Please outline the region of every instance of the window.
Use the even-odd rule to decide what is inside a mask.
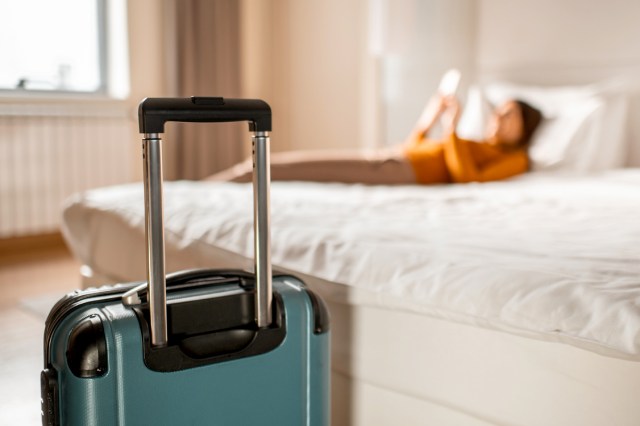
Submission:
[[[0,89],[4,94],[22,92],[50,92],[107,94],[108,90],[107,83],[110,79],[107,75],[109,57],[108,52],[107,16],[108,0],[0,0],[0,51],[2,55],[2,65],[0,69]],[[109,22],[109,29],[113,29],[113,22]]]

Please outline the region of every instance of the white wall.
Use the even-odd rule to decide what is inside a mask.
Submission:
[[[316,2],[293,0],[274,0],[266,2],[247,0],[243,4],[243,20],[245,39],[243,43],[245,67],[243,78],[245,87],[244,96],[264,97],[272,106],[274,117],[272,140],[273,150],[351,148],[365,145],[367,126],[362,124],[367,118],[362,116],[363,107],[361,98],[366,97],[369,72],[366,54],[367,0],[325,0]]]
[[[327,0],[311,2],[293,0],[288,2],[289,23],[286,50],[289,54],[287,71],[290,88],[288,99],[288,123],[290,130],[289,148],[299,145],[316,148],[340,148],[351,145],[358,145],[360,139],[358,122],[359,116],[360,77],[362,70],[360,53],[364,48],[364,23],[362,1]]]
[[[630,100],[628,135],[630,143],[629,164],[640,166],[640,77],[640,2],[633,0],[522,0],[518,1],[502,0],[480,0],[478,12],[477,61],[477,78],[481,80],[504,79],[523,83],[545,85],[585,84],[615,79],[627,86]]]
[[[434,93],[443,74],[452,66],[460,69],[464,77],[463,84],[471,81],[475,72],[476,50],[476,0],[431,0],[427,1],[411,0],[387,0],[385,4],[387,9],[386,20],[383,24],[386,33],[384,37],[382,81],[383,88],[382,99],[384,106],[384,143],[393,143],[402,141],[410,131],[430,96]]]
[[[640,2],[633,0],[522,0],[518,1],[502,0],[480,0],[478,13],[478,66],[483,71],[545,67],[598,68],[616,66],[640,65]]]
[[[475,0],[353,0],[349,1],[327,0],[316,2],[293,0],[275,0],[259,3],[254,0],[244,0],[245,49],[245,63],[250,64],[244,77],[247,96],[262,96],[271,103],[274,114],[274,128],[272,140],[274,150],[305,149],[365,148],[399,141],[404,138],[445,70],[455,65],[468,75],[473,73],[475,62]]]

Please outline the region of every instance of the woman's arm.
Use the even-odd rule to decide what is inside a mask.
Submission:
[[[441,120],[443,128],[444,128],[445,134],[454,134],[456,131],[457,125],[459,121],[461,113],[461,108],[460,104],[458,100],[453,94],[444,98],[443,99],[443,104],[444,106]]]
[[[505,179],[528,171],[528,160],[527,155],[523,150],[505,154],[494,161],[490,162],[482,167],[478,166],[472,154],[470,144],[474,142],[460,140],[455,133],[451,133],[449,140],[445,143],[444,150],[445,161],[453,182],[457,183],[478,182],[485,182]]]
[[[445,102],[445,98],[439,94],[435,94],[430,99],[409,135],[405,140],[406,142],[411,143],[423,139],[431,130],[438,119],[439,119],[446,107]]]

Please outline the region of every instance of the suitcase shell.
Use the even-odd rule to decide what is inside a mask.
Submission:
[[[47,321],[45,338],[47,367],[42,376],[44,424],[57,425],[329,425],[329,346],[328,319],[323,302],[307,290],[302,282],[291,276],[278,276],[273,279],[276,304],[282,305],[286,336],[277,347],[265,353],[227,360],[171,372],[154,371],[146,366],[143,351],[144,337],[134,308],[125,306],[120,300],[122,295],[135,285],[77,292],[60,301],[51,312]],[[189,298],[215,297],[229,293],[247,291],[236,284],[222,284],[168,293],[169,305],[179,297],[178,303]],[[222,272],[208,271],[208,276],[213,277]],[[99,326],[83,327],[92,321]]]
[[[264,101],[193,97],[144,99],[139,110],[143,146],[147,251],[147,283],[134,283],[72,293],[58,302],[47,318],[44,340],[44,369],[41,375],[43,425],[329,425],[329,320],[326,305],[293,276],[273,276],[270,262],[268,136],[271,124],[271,110]],[[254,274],[238,271],[204,270],[182,271],[165,278],[162,190],[161,134],[166,121],[248,121],[253,132],[254,172],[254,237],[256,254]]]

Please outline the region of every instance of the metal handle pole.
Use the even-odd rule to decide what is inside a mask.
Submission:
[[[271,321],[272,289],[272,277],[270,243],[270,175],[269,142],[268,132],[255,132],[252,139],[253,151],[253,166],[254,170],[253,177],[254,201],[254,238],[256,283],[255,310],[256,320],[258,327],[266,327],[270,325]]]
[[[150,330],[152,346],[166,346],[168,342],[166,302],[165,265],[162,187],[163,178],[162,171],[162,141],[157,133],[146,133],[143,140],[145,219],[146,230],[148,298],[150,307]]]

